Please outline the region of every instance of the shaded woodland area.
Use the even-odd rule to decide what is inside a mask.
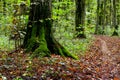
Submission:
[[[120,31],[120,27],[119,29],[120,23],[120,0],[0,0],[0,80],[120,80],[120,37],[119,39]]]

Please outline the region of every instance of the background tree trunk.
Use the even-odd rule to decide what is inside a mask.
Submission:
[[[52,27],[51,9],[51,0],[31,0],[31,8],[29,16],[29,20],[27,28],[27,34],[25,35],[24,44],[24,49],[25,47],[27,52],[33,51],[31,52],[33,52],[32,56],[34,57],[39,56],[39,57],[50,56],[50,53],[58,54],[64,56],[73,57],[71,58],[77,59],[77,57],[72,54],[69,53],[62,45],[57,42],[53,36]]]
[[[118,36],[117,30],[118,30],[117,20],[117,16],[116,7],[117,3],[116,5],[117,0],[113,0],[113,23],[114,31],[112,35],[114,36]]]
[[[107,0],[104,0],[103,3],[103,18],[102,22],[103,20],[102,30],[102,34],[105,34],[106,20],[106,13],[107,15],[106,10],[106,6]]]
[[[97,17],[95,30],[95,34],[98,34],[99,33],[98,29],[99,31],[99,14],[100,4],[100,0],[97,0],[97,8],[96,13],[97,11]]]
[[[3,14],[5,17],[6,13],[6,2],[7,1],[3,0]]]
[[[97,11],[96,9],[97,14],[97,18],[95,30],[95,34],[104,34],[105,22],[105,13],[106,5],[105,7],[106,3],[104,0],[97,0]]]
[[[81,38],[85,38],[86,36],[85,35],[85,31],[84,33],[85,29],[85,0],[76,0],[76,14],[75,21],[77,34],[77,37]]]

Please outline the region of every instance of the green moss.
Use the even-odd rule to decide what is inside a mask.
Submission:
[[[80,59],[78,57],[73,54],[68,52],[65,48],[62,48],[62,50],[65,56],[70,57],[77,60],[78,59]]]
[[[47,49],[47,45],[46,40],[38,40],[38,38],[31,38],[29,41],[29,43],[26,51],[28,52],[32,51],[33,52],[32,57],[41,57],[50,56],[50,52],[48,48]]]
[[[50,57],[50,52],[47,48],[43,48],[39,47],[33,52],[32,57]]]
[[[30,39],[29,38],[26,50],[26,52],[35,51],[32,49],[36,47],[35,46],[39,45],[38,40],[37,42],[37,38],[34,37]]]
[[[35,56],[43,57],[48,56],[50,56],[50,52],[48,48],[47,49],[47,44],[45,39],[44,39],[40,40],[39,44],[40,43],[38,48],[36,49],[35,50],[33,53]]]
[[[61,44],[54,39],[54,37],[52,37],[52,43],[54,43],[54,47],[53,47],[55,51],[53,51],[59,55],[63,56],[63,57],[67,56],[65,57],[70,57],[77,60],[79,58],[73,54],[69,53]]]
[[[61,48],[58,48],[59,52],[58,54],[64,57],[65,55],[63,53]]]

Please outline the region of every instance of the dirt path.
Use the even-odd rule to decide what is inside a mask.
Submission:
[[[120,52],[119,54],[120,50],[119,51],[120,47],[120,44],[119,46],[120,40],[120,39],[116,37],[112,37],[104,36],[102,37],[100,37],[101,45],[101,50],[103,54],[102,58],[103,56],[103,62],[108,63],[106,64],[108,65],[104,64],[103,65],[104,68],[105,66],[109,67],[106,69],[103,68],[103,70],[105,70],[109,73],[109,79],[111,77],[112,79],[112,76],[114,80],[117,80],[115,79],[120,80],[120,63],[119,65],[120,59]],[[109,70],[108,72],[107,69]]]
[[[111,53],[107,46],[106,42],[103,40],[99,38],[99,39],[101,43],[101,49],[102,53],[104,53],[106,55]]]
[[[86,73],[91,72],[91,75],[88,76],[91,77],[90,79],[94,78],[92,79],[97,80],[120,80],[120,38],[115,37],[103,36],[95,36],[96,39],[92,46],[91,46],[89,51],[87,52],[88,56],[87,54],[86,57],[84,61],[84,63],[88,63],[84,65],[89,66],[85,68],[89,69],[86,72]]]

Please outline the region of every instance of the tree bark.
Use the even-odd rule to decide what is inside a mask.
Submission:
[[[76,13],[75,22],[76,26],[77,36],[79,38],[85,38],[86,37],[84,32],[85,30],[85,0],[76,0]]]
[[[118,28],[117,21],[117,14],[116,7],[117,3],[116,5],[117,0],[113,0],[113,23],[114,31],[112,35],[113,36],[118,36],[118,31],[117,33]]]
[[[3,0],[3,14],[5,17],[6,13],[6,0]]]
[[[50,56],[51,53],[57,54],[62,56],[66,56],[76,59],[78,58],[72,54],[71,54],[60,44],[56,41],[53,35],[52,29],[52,25],[51,10],[51,0],[31,0],[31,7],[29,16],[29,20],[26,33],[28,33],[25,36],[24,43],[24,47],[28,53],[29,52],[31,51],[33,52],[32,57],[37,57],[37,56],[39,57]]]
[[[100,9],[99,11],[100,7],[100,0],[97,0],[97,8],[96,13],[97,11],[97,17],[95,30],[95,34],[98,34],[99,32],[99,13]]]
[[[95,30],[95,34],[104,34],[104,30],[105,24],[104,25],[105,21],[105,4],[106,4],[104,0],[97,0],[97,12],[96,10],[97,14],[97,18]]]

